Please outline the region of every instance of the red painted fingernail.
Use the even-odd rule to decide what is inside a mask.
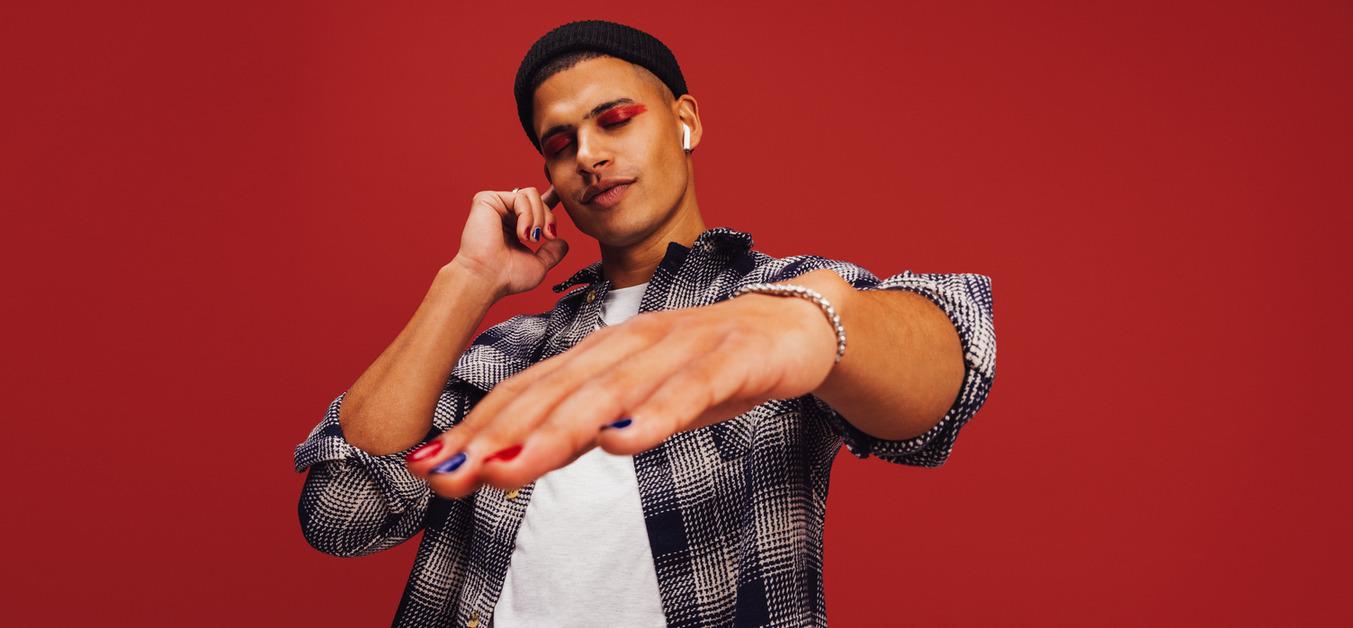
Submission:
[[[549,224],[548,223],[547,228],[551,236],[554,237],[557,235],[553,224]]]
[[[428,443],[417,449],[409,453],[406,457],[406,462],[410,462],[424,459],[440,450],[443,444],[441,440],[439,439]]]
[[[491,460],[498,459],[505,461],[508,461],[514,458],[521,450],[522,446],[520,445],[514,445],[494,453],[485,459],[486,462]]]

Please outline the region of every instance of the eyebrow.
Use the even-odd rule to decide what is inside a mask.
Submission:
[[[635,103],[636,101],[627,97],[623,97],[614,100],[608,101],[598,105],[589,111],[582,119],[586,120],[610,108],[620,104]],[[545,140],[557,133],[566,131],[574,127],[569,124],[560,124],[551,127],[541,134],[538,141],[543,144]]]

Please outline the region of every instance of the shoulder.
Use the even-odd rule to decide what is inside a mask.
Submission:
[[[879,282],[878,277],[861,265],[849,261],[813,254],[799,254],[782,257],[775,257],[760,251],[748,250],[747,254],[749,271],[742,283],[775,282],[788,280],[809,272],[822,269],[833,271],[857,288],[871,287]]]

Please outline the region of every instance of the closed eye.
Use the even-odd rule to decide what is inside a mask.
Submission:
[[[616,106],[606,110],[597,116],[597,123],[604,128],[609,129],[623,126],[637,115],[647,110],[643,105],[635,102],[635,104]],[[561,132],[550,137],[544,146],[546,155],[552,158],[557,156],[572,143],[567,135]]]
[[[645,111],[645,107],[641,104],[636,103],[631,105],[618,106],[607,110],[598,116],[598,123],[604,126],[609,126],[626,121]]]

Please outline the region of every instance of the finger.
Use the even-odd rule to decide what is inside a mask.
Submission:
[[[495,460],[478,469],[478,482],[504,490],[510,490],[520,488],[556,469],[563,468],[598,446],[596,437],[598,432],[596,427],[564,425],[543,425],[536,428],[524,439],[520,455],[510,461]]]
[[[483,465],[485,458],[491,453],[472,448],[453,448],[443,447],[446,457],[438,465],[433,465],[422,474],[431,490],[438,495],[451,499],[460,499],[473,494],[481,485],[478,476],[478,468]]]
[[[658,382],[644,399],[633,404],[629,413],[632,420],[627,424],[602,430],[597,437],[597,444],[611,454],[632,455],[655,447],[676,432],[704,427],[751,409],[761,401],[746,390],[752,371],[757,368],[755,354],[737,346],[731,337],[726,336],[717,346],[712,347],[697,360],[693,360],[683,368]]]
[[[533,212],[527,193],[521,189],[515,189],[512,193],[512,203],[511,208],[516,217],[516,223],[515,231],[520,241],[524,244],[531,244],[530,232],[533,222]]]
[[[545,223],[545,230],[547,237],[553,240],[558,238],[557,231],[557,224],[553,209],[557,201],[557,195],[552,185],[541,196],[541,202],[544,209]]]
[[[473,492],[479,484],[476,474],[487,456],[501,450],[501,446],[470,442],[500,416],[504,417],[517,416],[518,410],[500,411],[512,401],[525,396],[536,382],[556,380],[555,373],[571,372],[574,379],[580,379],[588,365],[570,365],[570,361],[581,354],[581,350],[596,346],[609,336],[614,335],[620,326],[606,328],[593,333],[568,351],[537,363],[529,368],[498,383],[460,423],[436,437],[438,450],[421,458],[409,461],[405,464],[413,475],[425,478],[434,492],[449,498],[460,498]],[[643,346],[643,340],[620,344],[595,355],[603,357],[610,355],[619,361],[624,355]],[[538,401],[543,398],[534,394],[529,397]],[[543,248],[558,246],[547,243]]]
[[[523,376],[529,376],[532,371],[547,373],[560,366],[564,353],[537,363],[527,370],[501,381],[458,423],[431,440],[424,446],[410,453],[406,460],[406,466],[411,473],[434,484],[434,490],[440,494],[450,496],[454,493],[461,497],[469,492],[466,487],[440,477],[443,473],[457,477],[467,475],[465,461],[481,459],[491,452],[467,451],[465,447],[468,440],[482,428],[481,412],[477,410],[486,404],[500,404],[504,395],[518,394],[523,387]],[[438,485],[444,489],[437,490]]]
[[[645,324],[637,326],[633,323],[640,322],[640,316],[647,318],[662,314],[658,312],[650,312],[632,318],[624,324],[604,327],[592,332],[566,351],[539,362],[503,381],[502,383],[529,389],[542,380],[559,383],[558,374],[572,378],[569,382],[586,378],[585,370],[599,366],[589,361],[573,362],[581,358],[611,357],[617,360],[622,359],[626,353],[643,347],[645,342],[654,342],[662,337]],[[637,339],[630,338],[617,344],[614,335],[635,333],[647,334]],[[486,407],[502,399],[492,400],[486,396],[475,408]],[[610,346],[597,356],[589,356],[597,347],[604,344]],[[568,382],[563,382],[563,386],[569,386]]]
[[[567,253],[569,248],[567,241],[560,239],[548,241],[535,251],[535,255],[547,269],[551,269],[560,262]]]
[[[502,381],[472,409],[460,426],[471,426],[470,430],[462,429],[460,436],[466,439],[483,436],[488,432],[495,432],[504,438],[523,433],[511,430],[522,417],[543,417],[559,400],[597,376],[657,342],[667,331],[652,325],[638,330],[616,326],[597,331],[566,352],[552,357]],[[512,417],[499,422],[495,417]]]
[[[535,200],[537,210],[540,221],[538,224],[541,229],[541,236],[542,240],[555,240],[557,237],[553,229],[553,213],[545,203],[543,197],[537,196]]]
[[[500,453],[501,447],[491,448],[481,441],[474,441],[473,435],[483,428],[484,419],[467,415],[461,422],[439,435],[422,448],[411,453],[405,467],[414,475],[425,479],[434,493],[448,498],[457,499],[470,495],[482,484],[477,472],[493,454]],[[496,393],[511,393],[507,380],[503,380],[484,400],[488,400]],[[426,449],[433,449],[434,453],[424,455],[419,453]]]
[[[508,217],[512,215],[513,197],[514,193],[509,191],[504,191],[484,190],[475,194],[474,198],[474,202],[481,202],[495,211],[503,220],[505,227],[509,222]]]
[[[532,388],[545,391],[544,384],[553,381],[560,390],[571,390],[594,369],[612,367],[652,343],[639,334],[631,332],[619,339],[609,337],[621,333],[622,325],[592,333],[567,352],[554,356],[502,381],[461,422],[410,454],[406,464],[412,474],[425,478],[434,492],[445,497],[458,499],[473,493],[485,481],[480,474],[487,456],[502,449],[499,444],[514,437],[501,435],[488,444],[480,436],[479,443],[471,443],[494,425],[485,423],[484,408],[505,405],[503,400],[524,399]],[[593,440],[598,426],[588,425],[584,430],[572,429],[571,436],[553,437],[558,427],[545,430],[522,445],[521,451],[529,451],[539,459],[522,475],[498,479],[504,489],[523,486],[554,468],[566,466],[598,444]],[[502,416],[512,416],[519,411],[537,411],[526,405],[520,410],[508,402]],[[558,392],[541,392],[533,398],[538,402],[545,395]],[[501,460],[494,460],[492,467],[503,466]],[[560,377],[565,374],[571,375],[571,379]]]
[[[522,455],[510,462],[487,465],[481,472],[483,481],[501,488],[519,487],[566,463],[573,457],[602,441],[598,437],[606,425],[627,416],[664,381],[686,369],[720,343],[716,335],[696,333],[674,333],[640,351],[615,362],[603,372],[589,378],[574,390],[564,392],[565,397],[548,409],[548,413],[525,433],[516,432],[522,425],[504,425],[499,429],[488,429],[476,439],[492,440],[498,443],[520,442],[523,446]],[[648,421],[641,431],[649,445],[636,450],[641,451],[655,445],[682,427],[674,422]],[[521,403],[506,408],[508,413],[515,413],[517,407],[530,407],[531,401],[524,398]]]
[[[546,210],[538,192],[534,187],[523,188],[528,194],[532,209],[533,223],[531,234],[532,240],[538,243],[542,241],[547,237],[545,232],[546,220]]]
[[[562,452],[573,454],[582,443],[590,443],[603,419],[610,422],[609,409],[593,408],[582,411],[570,411],[569,415],[592,421],[583,434],[584,440],[570,439],[560,444],[562,448],[526,449],[525,442],[560,402],[585,387],[594,392],[587,397],[595,397],[596,387],[588,383],[610,373],[624,371],[624,364],[629,357],[657,344],[672,328],[666,325],[649,323],[637,329],[623,330],[618,326],[602,341],[583,348],[583,342],[566,353],[549,359],[558,363],[543,376],[533,373],[534,367],[502,382],[472,410],[463,423],[477,422],[475,431],[461,433],[466,440],[470,447],[491,453],[516,445],[524,447],[518,459],[511,461],[495,461],[483,473],[483,479],[501,488],[518,486],[551,469],[561,461]]]

